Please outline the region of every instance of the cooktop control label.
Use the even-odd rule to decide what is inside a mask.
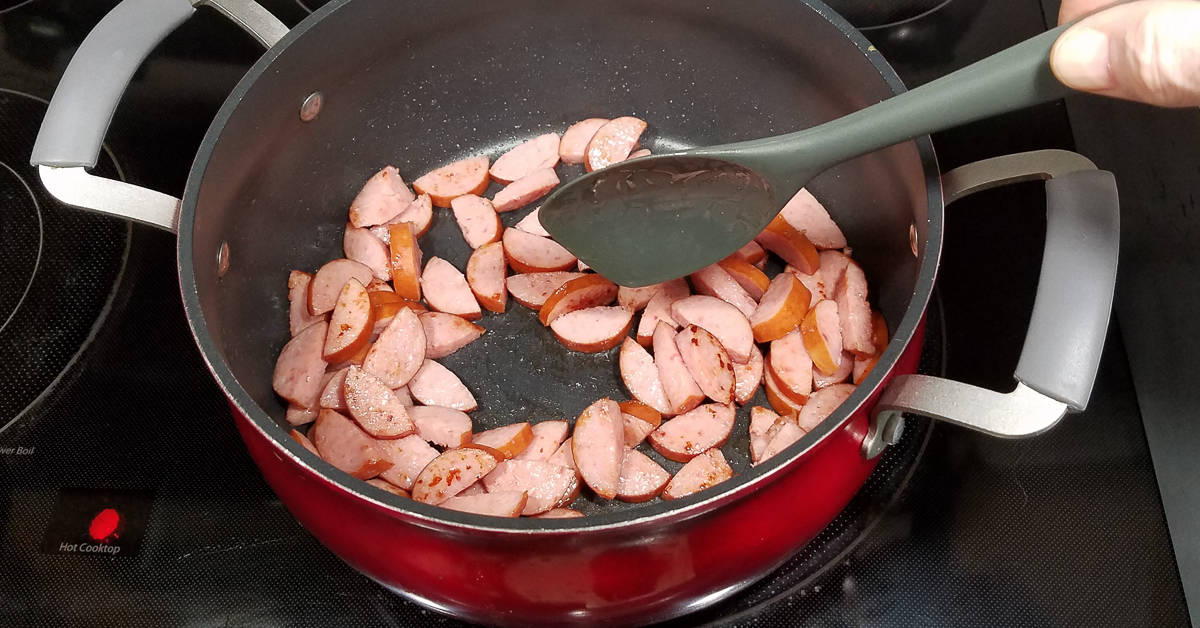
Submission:
[[[44,553],[77,554],[100,556],[135,556],[141,546],[153,499],[153,491],[80,488],[62,488],[59,492],[40,550]]]

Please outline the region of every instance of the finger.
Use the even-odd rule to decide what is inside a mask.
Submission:
[[[1116,3],[1119,0],[1062,0],[1059,13],[1058,23],[1063,24],[1088,14],[1102,8]]]
[[[1200,105],[1200,2],[1181,0],[1131,2],[1107,9],[1083,19],[1060,36],[1051,52],[1051,68],[1060,81],[1072,88],[1110,96],[1165,106]]]

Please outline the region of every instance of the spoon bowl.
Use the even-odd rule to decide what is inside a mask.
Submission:
[[[643,286],[688,274],[724,258],[756,237],[789,199],[818,174],[838,163],[915,137],[1061,97],[1070,91],[1053,76],[1049,64],[1050,49],[1068,24],[1029,39],[929,83],[816,127],[780,136],[640,158],[618,163],[588,174],[559,189],[543,203],[539,212],[540,223],[556,240],[599,273],[625,287]]]

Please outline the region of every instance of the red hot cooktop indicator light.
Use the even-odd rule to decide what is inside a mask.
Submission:
[[[90,524],[88,530],[89,535],[94,541],[109,542],[117,537],[116,532],[121,520],[120,515],[117,510],[110,508],[105,508],[95,515]]]

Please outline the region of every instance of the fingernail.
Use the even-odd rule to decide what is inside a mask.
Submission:
[[[1083,26],[1070,29],[1060,37],[1054,48],[1052,56],[1052,67],[1057,77],[1067,86],[1082,90],[1098,90],[1114,87],[1109,64],[1109,40],[1106,34],[1097,30]]]

